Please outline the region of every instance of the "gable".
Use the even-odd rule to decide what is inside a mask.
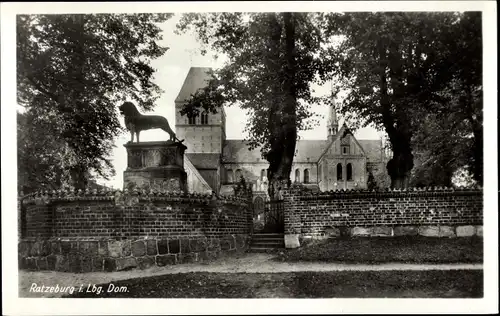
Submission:
[[[348,151],[346,155],[355,156],[364,156],[365,154],[364,150],[352,133],[345,133],[347,134],[342,134],[333,141],[328,151],[328,155],[344,155],[343,150],[345,146]]]
[[[334,137],[330,144],[326,147],[319,159],[319,163],[322,161],[323,157],[331,155],[342,155],[341,150],[342,144],[349,145],[350,155],[361,156],[367,156],[364,148],[349,129],[348,129],[346,125],[344,124]]]
[[[339,137],[339,136],[343,134],[346,128],[345,124],[344,124],[337,133],[337,134],[333,136],[333,140],[325,147],[322,153],[319,158],[318,162],[322,162],[321,161],[325,155],[327,155],[335,142]]]

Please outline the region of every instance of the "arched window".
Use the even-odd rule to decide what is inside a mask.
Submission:
[[[196,123],[196,117],[194,116],[190,116],[192,117],[188,117],[188,124],[193,125],[197,124]]]
[[[339,162],[339,164],[337,164],[337,180],[342,180],[342,166]]]
[[[232,169],[228,169],[227,172],[227,180],[229,183],[233,183],[234,181],[234,174]]]
[[[201,116],[201,124],[203,125],[207,125],[208,123],[208,114],[206,113],[202,113]]]
[[[347,179],[348,181],[352,180],[352,174],[353,172],[351,163],[348,163],[346,167],[347,169],[346,171],[347,175]]]
[[[295,182],[300,182],[300,170],[298,169],[296,169],[295,174]]]
[[[342,154],[347,155],[350,153],[350,149],[348,145],[343,145],[342,148]]]
[[[241,180],[242,174],[241,169],[237,169],[235,175],[235,182],[239,182]]]
[[[306,169],[304,171],[304,183],[309,183],[309,171],[310,170]]]
[[[264,179],[266,176],[266,171],[265,169],[261,169],[261,173],[260,180],[263,181],[264,181]]]

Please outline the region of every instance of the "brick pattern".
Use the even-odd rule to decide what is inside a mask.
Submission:
[[[285,215],[285,234],[318,235],[324,235],[328,229],[335,228],[370,227],[433,226],[483,225],[483,200],[482,191],[478,189],[459,190],[443,189],[377,192],[363,191],[348,191],[326,192],[316,194],[298,189],[292,189],[283,191]]]
[[[119,198],[111,197],[92,198],[88,196],[68,198],[46,198],[40,202],[26,203],[26,231],[24,236],[29,237],[48,238],[52,237],[69,238],[95,237],[102,238],[133,238],[156,237],[168,238],[179,237],[201,237],[214,238],[228,235],[249,234],[252,224],[252,213],[248,203],[242,199],[213,199],[208,196],[200,196],[180,197],[175,195],[146,197],[142,196],[124,195]]]
[[[177,192],[138,191],[130,192],[126,191],[86,192],[50,192],[39,193],[23,198],[23,205],[26,221],[26,227],[19,245],[19,265],[20,269],[65,271],[70,272],[117,271],[132,268],[145,268],[155,265],[161,266],[182,263],[205,261],[218,256],[222,253],[246,249],[248,236],[252,228],[252,209],[247,199],[234,197],[220,198],[210,195],[188,194]]]
[[[201,236],[214,237],[229,234],[247,233],[248,228],[247,220],[245,216],[246,209],[242,207],[233,207],[226,205],[173,204],[149,204],[124,208],[123,210],[117,210],[115,206],[104,203],[100,206],[94,207],[82,207],[76,204],[57,207],[55,214],[54,237],[87,237],[91,236],[108,237],[132,237],[153,236],[164,237]]]
[[[43,238],[47,238],[51,237],[53,230],[52,214],[54,209],[48,205],[33,205],[30,207],[25,209],[26,215],[26,219],[24,236],[36,237]]]

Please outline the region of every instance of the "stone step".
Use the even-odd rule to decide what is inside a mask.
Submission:
[[[284,238],[282,237],[278,237],[280,238],[252,238],[251,241],[254,242],[284,242]]]
[[[252,235],[252,238],[284,238],[284,234],[282,233],[256,233]]]
[[[264,252],[271,251],[279,249],[283,249],[286,247],[263,247],[251,246],[249,249],[250,252]]]
[[[254,252],[266,252],[272,250],[281,249],[285,249],[284,237],[284,233],[256,233],[251,236],[251,239],[249,251]]]
[[[256,239],[269,238],[274,239],[283,239],[284,237],[284,235],[253,235],[251,237],[254,239]]]
[[[285,241],[282,239],[270,239],[272,240],[266,239],[253,239],[249,242],[253,245],[254,244],[267,244],[278,245],[285,244]]]
[[[255,248],[262,248],[269,249],[267,248],[276,249],[280,249],[285,248],[285,245],[281,245],[265,244],[260,244],[258,245],[250,245],[250,249]]]
[[[284,236],[252,236],[251,238],[251,242],[267,242],[276,243],[280,243],[284,242]]]

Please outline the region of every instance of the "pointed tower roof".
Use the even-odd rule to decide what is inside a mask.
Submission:
[[[329,115],[327,125],[327,137],[329,140],[333,139],[337,132],[339,127],[338,120],[336,113],[336,107],[334,102],[331,103],[329,110]]]
[[[335,105],[334,103],[330,105],[328,121],[328,125],[337,124],[338,126],[338,120],[337,118]]]
[[[182,87],[175,101],[177,103],[185,102],[190,99],[191,95],[195,94],[198,90],[203,88],[207,86],[208,82],[211,78],[210,74],[211,68],[207,67],[191,67],[186,77]]]

